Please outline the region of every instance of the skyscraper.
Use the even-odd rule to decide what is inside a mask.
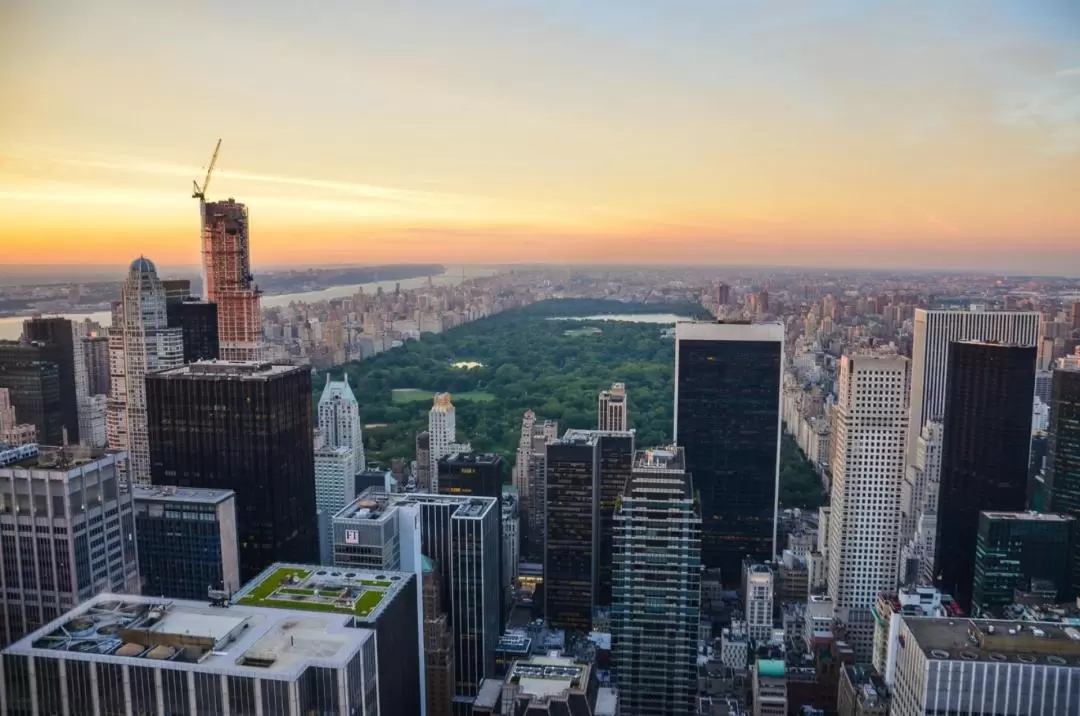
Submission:
[[[598,398],[598,422],[597,429],[601,431],[626,431],[628,422],[627,409],[627,391],[624,383],[613,383],[610,389],[601,391]]]
[[[836,431],[832,465],[832,486],[828,544],[828,594],[859,660],[868,662],[872,653],[874,625],[872,610],[879,591],[895,589],[900,535],[900,499],[905,463],[904,453],[908,422],[908,399],[910,391],[910,362],[905,357],[843,356],[841,364],[836,412]]]
[[[152,262],[142,257],[133,261],[123,287],[121,301],[113,306],[113,326],[109,330],[110,364],[111,368],[110,391],[107,408],[107,435],[109,448],[128,451],[127,478],[134,483],[149,483],[151,473],[147,421],[146,374],[180,365],[184,359],[181,329],[168,328],[165,293]]]
[[[429,457],[430,461],[429,471],[431,482],[431,492],[438,492],[438,460],[451,452],[451,445],[456,442],[456,423],[455,410],[449,393],[439,393],[434,397],[433,406],[429,414],[428,430],[430,443]]]
[[[15,410],[21,423],[33,425],[39,442],[51,445],[62,445],[64,436],[63,411],[60,396],[58,369],[54,363],[38,360],[34,357],[36,353],[32,347],[10,342],[0,342],[0,388],[7,389],[10,404]]]
[[[424,492],[431,492],[431,467],[432,463],[430,457],[430,433],[427,431],[422,431],[417,434],[415,441],[415,464],[417,489]]]
[[[260,300],[261,292],[255,284],[251,271],[247,207],[231,199],[217,202],[200,202],[202,225],[202,259],[204,300],[217,305],[218,324],[221,358],[227,360],[257,360],[262,357]]]
[[[362,433],[362,427],[357,400],[345,374],[340,382],[328,378],[318,404],[318,426],[328,447],[348,447],[354,458],[354,474],[366,470],[366,461]],[[341,507],[348,501],[344,500]]]
[[[901,487],[901,528],[900,543],[902,551],[899,573],[900,584],[932,583],[934,541],[936,534],[936,519],[939,496],[943,426],[939,421],[927,421],[917,441],[914,462],[907,465],[904,480]]]
[[[0,551],[0,574],[4,575],[4,590],[0,595],[0,642],[5,645],[61,615],[69,609],[103,591],[139,593],[139,579],[131,492],[121,487],[121,475],[118,465],[125,456],[79,446],[29,448],[26,457],[0,468],[0,492],[6,505],[3,518],[5,528]],[[25,526],[37,525],[36,534],[20,529],[16,534],[16,521]]]
[[[202,360],[214,360],[220,358],[220,349],[217,305],[187,295],[179,300],[167,302],[167,318],[169,327],[180,329],[182,333],[183,351],[183,361],[187,363]]]
[[[37,442],[37,432],[35,424],[20,422],[16,408],[11,404],[9,388],[0,387],[0,442],[12,446],[19,446]]]
[[[77,360],[82,361],[81,345],[76,346],[74,329],[71,320],[59,317],[39,318],[23,320],[23,337],[37,348],[38,359],[56,364],[59,386],[59,396],[62,414],[62,423],[67,432],[68,443],[74,444],[80,441],[79,430],[78,407],[79,397],[85,397],[85,385],[78,385],[76,380],[77,368]],[[79,348],[78,355],[75,347]]]
[[[774,575],[771,569],[765,564],[748,564],[746,576],[745,614],[747,632],[750,638],[765,643],[771,638],[774,625],[773,613],[774,591]]]
[[[549,420],[538,422],[533,411],[529,410],[524,415],[513,474],[513,481],[518,490],[520,502],[519,513],[521,517],[522,553],[531,560],[542,562],[545,542],[546,498],[546,475],[547,443],[558,439],[558,422]]]
[[[453,495],[469,495],[502,498],[502,458],[495,453],[459,452],[442,457],[438,463],[438,494]]]
[[[443,602],[443,581],[437,567],[430,558],[423,557],[424,668],[426,683],[427,716],[450,716],[455,689],[455,654],[453,634]]]
[[[943,589],[951,593],[965,611],[970,609],[979,513],[986,510],[1021,511],[1025,508],[1036,353],[1036,347],[977,341],[951,343],[948,354],[939,513],[937,528],[935,572]]]
[[[1035,346],[1039,335],[1040,314],[1036,311],[1024,312],[1007,312],[915,309],[912,366],[911,418],[907,446],[909,458],[913,460],[919,434],[928,420],[942,421],[945,412],[948,356],[950,343],[957,341],[975,340],[996,341],[1027,346]]]
[[[88,396],[101,395],[108,395],[110,391],[109,342],[107,336],[87,336],[80,339],[84,357],[84,362],[88,381],[87,392]]]
[[[1080,521],[1080,368],[1058,370],[1054,372],[1051,402],[1051,418],[1047,444],[1046,475],[1046,511],[1070,515]],[[1072,556],[1072,593],[1080,597],[1080,550],[1075,550]]]
[[[708,568],[719,568],[725,585],[739,584],[744,557],[762,561],[773,559],[775,550],[777,497],[781,420],[780,399],[784,328],[779,324],[715,323],[676,323],[675,442],[685,449],[687,470],[700,494],[703,537],[703,564]]]
[[[136,485],[131,488],[134,501],[135,531],[142,591],[147,596],[180,599],[206,600],[210,589],[234,593],[240,588],[235,493],[230,490],[217,490]]]
[[[680,715],[694,712],[697,683],[696,660],[700,617],[701,527],[691,476],[685,473],[682,449],[674,447],[638,452],[614,517],[614,572],[611,615],[612,654],[619,685],[619,695],[624,712]]]
[[[351,449],[343,446],[335,447],[323,444],[314,449],[315,500],[318,513],[319,539],[319,560],[321,564],[333,564],[333,530],[332,517],[356,497],[356,474],[353,473],[355,462]]]
[[[154,484],[233,490],[236,494],[241,577],[246,582],[274,561],[316,562],[318,555],[317,518],[315,500],[311,374],[308,368],[253,362],[195,362],[146,377],[152,476]]]
[[[1071,597],[1071,565],[1077,537],[1077,520],[1070,516],[1029,512],[1011,512],[985,511],[980,514],[976,544],[972,598],[972,613],[976,616],[993,615],[995,610],[1014,603],[1016,591],[1054,592],[1051,602],[1062,603]]]

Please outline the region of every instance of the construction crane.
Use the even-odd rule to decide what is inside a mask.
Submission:
[[[222,140],[219,137],[207,169],[205,177],[201,187],[197,181],[193,180],[193,193],[192,198],[198,198],[201,202],[205,201],[205,193],[208,187],[214,167],[216,163]]]

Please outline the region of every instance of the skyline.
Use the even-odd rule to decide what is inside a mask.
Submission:
[[[125,264],[141,253],[164,265],[198,264],[198,208],[189,191],[219,136],[225,139],[208,198],[235,197],[251,210],[253,264],[266,268],[289,264],[478,263],[631,263],[863,267],[1080,274],[1080,210],[1073,207],[1080,182],[1080,7],[1065,0],[1034,2],[857,2],[782,3],[687,2],[675,16],[663,2],[547,2],[323,3],[317,11],[281,2],[239,2],[214,9],[151,7],[125,0],[80,5],[47,0],[9,4],[0,27],[0,88],[13,109],[0,118],[0,239],[7,263]]]

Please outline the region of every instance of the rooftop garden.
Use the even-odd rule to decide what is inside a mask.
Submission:
[[[349,614],[359,617],[367,617],[380,605],[388,589],[393,586],[393,580],[358,578],[355,573],[342,570],[315,570],[290,567],[281,567],[270,574],[236,601],[240,605],[343,614]]]

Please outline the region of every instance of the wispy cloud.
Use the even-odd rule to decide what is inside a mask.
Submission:
[[[1060,70],[1056,73],[1059,77],[1080,77],[1080,67],[1073,67]]]

